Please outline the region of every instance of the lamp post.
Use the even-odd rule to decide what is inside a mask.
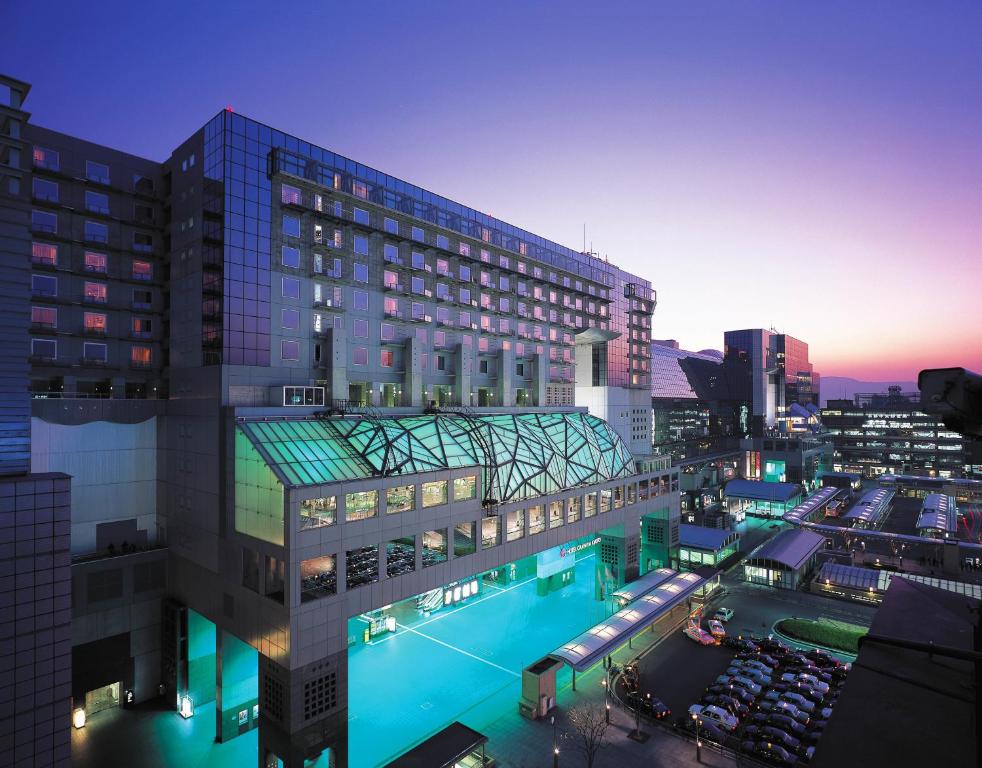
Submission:
[[[696,724],[696,756],[697,762],[701,763],[701,744],[700,733],[701,719],[693,712],[692,717]]]
[[[553,768],[559,768],[559,750],[557,740],[557,727],[554,715],[550,717],[550,721],[553,727]]]
[[[607,675],[606,679],[602,680],[601,682],[605,690],[605,704],[606,710],[605,714],[606,722],[609,726],[610,718],[610,697],[609,674],[609,668],[606,673]]]

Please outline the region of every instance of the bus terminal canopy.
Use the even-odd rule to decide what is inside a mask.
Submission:
[[[716,574],[715,569],[706,567],[693,572],[676,573],[630,603],[624,608],[567,643],[550,655],[565,662],[576,671],[582,672],[624,644],[695,593]]]
[[[611,595],[622,607],[650,592],[664,582],[675,576],[677,572],[669,568],[660,568],[649,572],[615,591]]]

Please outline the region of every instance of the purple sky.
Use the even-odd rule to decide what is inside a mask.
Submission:
[[[982,4],[975,2],[735,2],[671,3],[384,2],[339,4],[320,3],[11,3],[4,14],[9,30],[0,54],[0,70],[35,84],[27,105],[37,123],[159,160],[224,105],[570,246],[581,247],[584,222],[592,248],[651,280],[659,294],[654,333],[693,349],[721,346],[723,329],[773,326],[810,342],[813,360],[823,373],[871,379],[913,378],[920,367],[963,364],[982,373]]]

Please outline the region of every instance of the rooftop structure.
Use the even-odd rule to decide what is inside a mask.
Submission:
[[[791,529],[782,531],[757,547],[747,557],[747,561],[768,561],[779,564],[790,570],[797,570],[807,563],[809,559],[825,546],[825,536],[803,529]]]
[[[882,517],[889,507],[894,495],[894,491],[884,488],[880,488],[867,493],[848,511],[843,515],[843,519],[851,523],[855,528],[874,528],[878,526]]]
[[[798,524],[803,521],[807,521],[819,515],[840,493],[840,488],[828,486],[817,491],[795,507],[784,516],[784,521],[793,524]]]
[[[920,535],[938,538],[944,538],[953,537],[957,531],[958,511],[954,497],[937,493],[925,496],[916,524],[916,529]]]

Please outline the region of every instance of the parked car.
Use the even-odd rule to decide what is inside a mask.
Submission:
[[[739,722],[736,717],[718,706],[693,704],[688,710],[691,719],[697,719],[712,722],[730,731],[735,730]]]
[[[755,701],[755,695],[742,687],[730,684],[718,685],[710,686],[709,692],[719,694],[731,696],[747,706],[752,705]],[[711,690],[716,688],[720,690]]]
[[[768,676],[771,676],[773,671],[772,668],[763,662],[757,659],[738,659],[733,663],[737,663],[747,668],[753,668]]]
[[[829,683],[818,679],[813,675],[807,673],[799,674],[798,679],[807,684],[813,689],[818,691],[824,695],[829,693],[830,689]]]
[[[765,674],[754,668],[734,664],[727,669],[726,674],[737,676],[744,676],[763,686],[769,685],[771,681],[770,676]]]
[[[714,619],[710,619],[708,622],[709,632],[715,637],[721,639],[726,636],[726,632],[721,621]]]
[[[842,663],[828,652],[822,649],[815,648],[806,652],[805,656],[813,662],[817,666],[821,668],[838,666]]]
[[[690,639],[702,645],[713,645],[716,641],[711,634],[700,628],[688,626],[683,630],[683,634]]]
[[[816,705],[815,703],[806,697],[798,693],[789,692],[781,693],[781,699],[792,703],[800,710],[804,711],[810,715],[814,712]]]
[[[793,703],[780,699],[778,700],[765,700],[760,703],[759,707],[762,712],[770,713],[783,714],[792,718],[805,725],[809,725],[809,714],[797,708]]]
[[[749,713],[749,707],[734,697],[724,694],[708,694],[703,697],[703,704],[719,706],[739,718],[746,717]]]
[[[766,724],[775,726],[800,739],[806,734],[806,727],[801,723],[787,715],[776,713],[767,714],[759,713],[764,715]]]
[[[793,765],[795,762],[795,757],[780,745],[765,741],[752,742],[752,748],[746,751],[767,762],[778,765]]]
[[[746,652],[754,652],[758,651],[758,647],[756,643],[750,639],[738,636],[727,635],[722,642],[723,646]]]
[[[713,618],[725,623],[730,621],[733,618],[734,612],[731,608],[721,607],[716,610]]]
[[[719,676],[715,682],[726,684],[731,684],[736,687],[740,687],[748,691],[756,696],[760,694],[762,689],[761,685],[744,676],[729,675],[725,674]]]
[[[752,638],[761,650],[772,655],[785,655],[792,651],[787,645],[773,638]]]
[[[637,693],[628,695],[628,703],[631,708],[638,707],[643,714],[655,719],[663,719],[671,715],[671,711],[665,703],[656,697],[641,696]]]
[[[766,726],[761,729],[763,740],[774,742],[779,744],[790,751],[795,752],[800,748],[800,740],[777,727],[773,726]]]
[[[800,652],[792,652],[785,655],[781,662],[782,666],[803,665],[810,665],[810,660]]]

